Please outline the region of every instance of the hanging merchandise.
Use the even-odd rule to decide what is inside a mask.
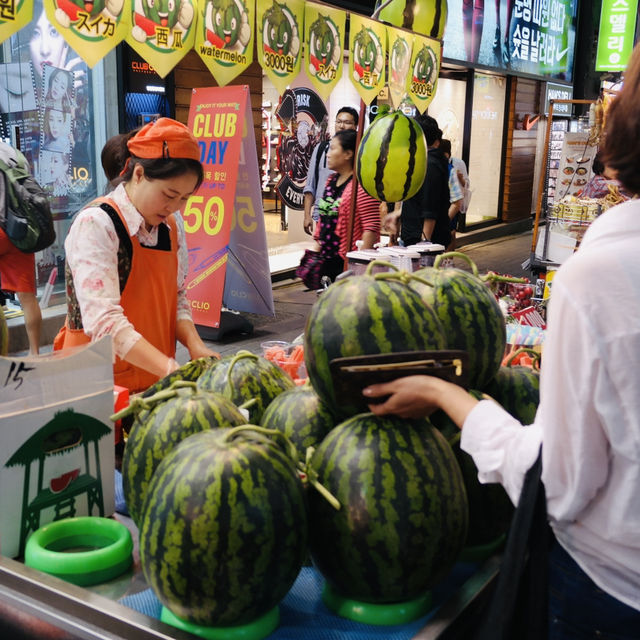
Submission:
[[[262,68],[281,96],[298,74],[300,69],[302,54],[301,40],[303,32],[304,4],[303,0],[288,0],[287,4],[281,4],[273,0],[257,0],[257,28],[256,32],[258,60]]]
[[[92,3],[64,0],[44,0],[43,4],[49,21],[57,30],[73,50],[91,67],[101,60],[117,45],[124,39],[130,28],[125,15],[124,0],[109,0]]]
[[[388,45],[389,45],[388,83],[391,100],[395,109],[398,109],[407,94],[407,78],[412,54],[413,42],[413,34],[396,28],[387,26]]]
[[[379,22],[351,13],[350,17],[349,66],[349,76],[364,103],[368,105],[374,100],[380,91],[385,85],[386,76],[385,71],[386,47],[386,27]]]
[[[25,0],[21,2],[2,3],[0,11],[0,43],[3,42],[31,21],[33,14],[33,0]]]
[[[441,43],[436,40],[418,35],[414,35],[410,74],[407,79],[407,93],[421,114],[426,110],[436,93],[441,57]]]
[[[125,40],[143,59],[149,63],[160,77],[164,78],[193,47],[195,38],[195,0],[161,0],[157,2],[147,2],[143,0],[131,0],[130,12],[131,26]]]
[[[326,6],[312,3],[305,3],[305,26],[306,72],[313,86],[324,101],[328,100],[330,94],[342,75],[343,47],[346,17],[346,13]]]
[[[253,0],[197,0],[198,22],[195,39],[196,50],[219,85],[224,86],[228,84],[248,67],[253,61],[254,26],[255,4]]]

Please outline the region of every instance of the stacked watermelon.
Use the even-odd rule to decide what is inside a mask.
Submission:
[[[413,422],[397,418],[360,414],[344,422],[331,431],[314,453],[311,464],[321,482],[340,502],[341,508],[337,511],[315,492],[310,492],[310,542],[312,556],[320,572],[341,596],[371,603],[403,602],[420,596],[445,576],[457,559],[466,538],[468,506],[462,476],[450,447],[442,435],[425,420]]]
[[[142,514],[140,529],[140,557],[144,576],[162,603],[178,618],[191,624],[219,627],[236,626],[251,623],[272,611],[290,588],[298,574],[306,554],[308,524],[303,488],[295,465],[277,443],[257,432],[254,426],[202,431],[187,438],[162,460],[150,482]]]

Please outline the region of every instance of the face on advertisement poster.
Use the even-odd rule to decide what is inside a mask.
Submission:
[[[13,143],[17,143],[29,162],[35,176],[51,195],[51,204],[57,224],[64,226],[56,230],[61,243],[52,249],[56,255],[55,261],[64,261],[63,244],[67,228],[65,224],[86,201],[97,195],[95,175],[93,108],[93,94],[90,90],[91,73],[87,66],[67,44],[58,31],[47,19],[41,0],[35,0],[32,21],[8,39],[0,51],[0,116],[3,132]],[[36,255],[38,285],[44,285],[48,279],[52,257],[40,253]],[[59,269],[59,279],[63,277],[63,270]]]

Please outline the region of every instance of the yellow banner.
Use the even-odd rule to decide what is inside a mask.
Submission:
[[[388,65],[388,83],[391,100],[394,108],[398,109],[401,103],[407,94],[407,78],[409,73],[413,43],[413,33],[387,26],[389,56]]]
[[[82,59],[91,68],[103,58],[118,44],[124,39],[129,30],[127,13],[128,1],[125,6],[125,0],[107,0],[90,3],[86,3],[80,0],[44,0],[43,4],[48,20],[57,30],[68,44]]]
[[[410,73],[407,78],[407,93],[421,114],[427,109],[436,92],[441,56],[441,46],[440,41],[414,34],[413,50],[411,60]]]
[[[346,18],[346,13],[327,6],[307,2],[305,6],[305,26],[306,72],[318,94],[326,101],[342,74],[343,48]]]
[[[22,0],[19,2],[0,2],[0,43],[7,39],[31,21],[33,13],[33,0]]]
[[[351,13],[350,17],[349,70],[351,80],[365,104],[369,105],[385,84],[386,36],[386,27],[379,22]]]
[[[302,44],[304,13],[304,0],[287,0],[286,4],[280,3],[275,0],[257,0],[256,8],[257,16],[256,31],[258,59],[261,66],[281,96],[298,74],[300,69],[302,54]]]
[[[197,0],[198,22],[195,43],[196,50],[220,86],[225,86],[249,66],[253,61],[255,0]]]
[[[147,62],[151,65],[159,76],[165,77],[193,47],[195,39],[195,0],[129,0],[130,28],[125,41]]]

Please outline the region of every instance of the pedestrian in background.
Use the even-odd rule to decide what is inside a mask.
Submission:
[[[327,153],[329,146],[329,139],[317,144],[313,151],[309,164],[306,183],[303,190],[304,196],[304,218],[303,223],[306,234],[312,235],[314,226],[313,222],[318,220],[320,214],[318,204],[323,195],[328,178],[333,172],[327,165]],[[336,116],[335,127],[336,132],[344,130],[357,130],[359,119],[358,112],[352,107],[344,106],[339,109]]]
[[[416,417],[443,408],[462,430],[461,447],[473,456],[481,482],[501,482],[514,502],[518,502],[523,479],[541,451],[547,515],[554,537],[549,553],[548,632],[551,639],[614,638],[618,640],[640,639],[640,400],[640,371],[634,363],[640,358],[640,333],[636,319],[640,316],[640,200],[633,199],[608,209],[590,225],[578,250],[557,271],[550,300],[540,385],[540,404],[533,424],[525,428],[492,400],[477,401],[460,387],[432,377],[415,376],[369,387],[363,392],[369,397],[390,396],[384,403],[369,405],[374,413]],[[624,77],[624,86],[608,112],[601,154],[603,164],[630,193],[640,195],[640,110],[640,46],[636,46]]]
[[[450,223],[451,239],[450,243],[446,248],[447,251],[454,251],[456,246],[456,234],[459,222],[460,214],[466,214],[467,209],[471,194],[469,181],[466,166],[462,160],[451,156],[451,141],[447,139],[442,139],[440,147],[448,162],[450,201],[450,206],[448,212]]]

